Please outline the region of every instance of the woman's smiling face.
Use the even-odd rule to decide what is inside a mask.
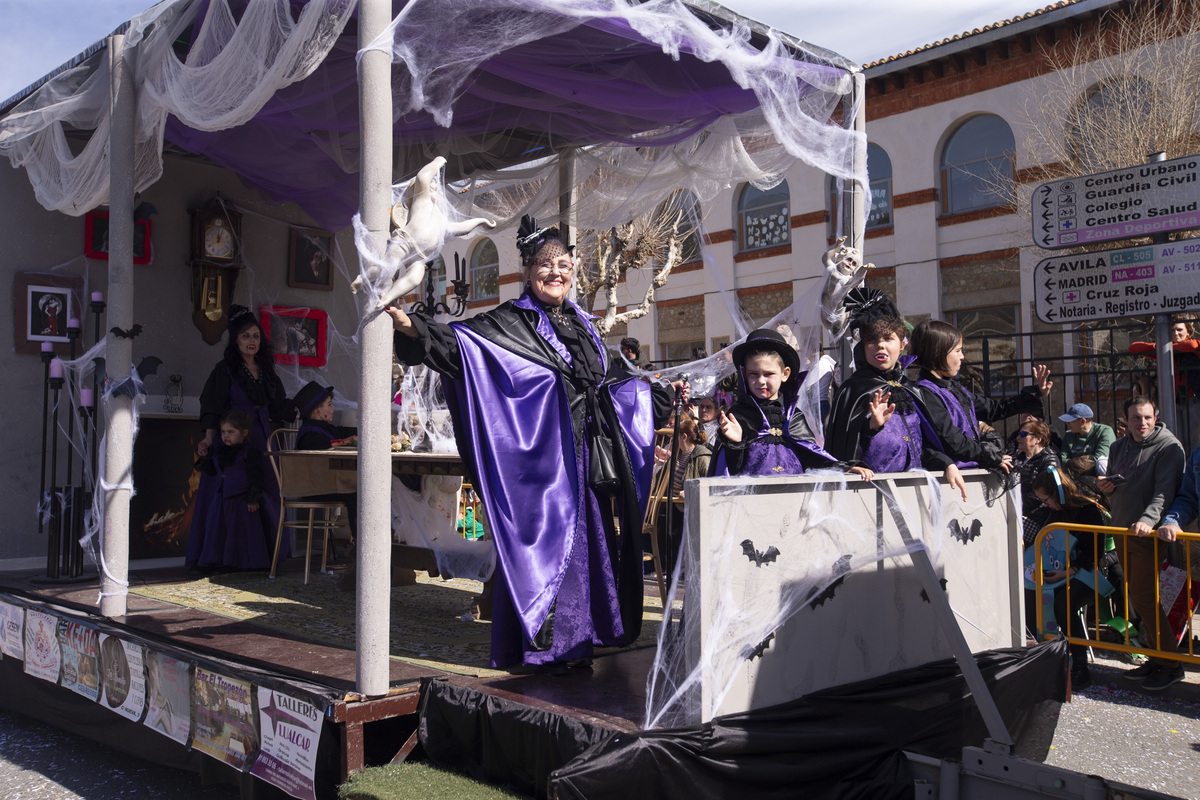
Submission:
[[[529,284],[534,295],[540,302],[553,306],[560,305],[568,296],[573,280],[575,265],[572,256],[556,241],[552,240],[538,252],[534,262],[528,269]]]

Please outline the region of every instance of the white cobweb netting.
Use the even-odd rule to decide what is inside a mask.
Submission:
[[[162,176],[163,133],[168,114],[199,130],[221,130],[249,121],[277,91],[310,75],[332,48],[357,4],[352,0],[312,0],[297,9],[287,0],[261,0],[248,4],[238,21],[226,0],[162,2],[131,19],[123,47],[131,55],[138,92],[135,132],[134,189],[139,192]],[[51,78],[0,120],[0,154],[7,156],[14,167],[26,167],[38,201],[46,208],[77,216],[107,202],[109,191],[110,70],[108,49],[102,49],[84,62]],[[181,60],[173,49],[177,37],[193,25],[199,10],[208,11],[185,59]],[[73,129],[94,132],[78,154],[69,147],[67,132]]]
[[[932,474],[900,486],[894,480],[878,480],[869,487],[854,476],[814,472],[801,492],[785,479],[723,480],[709,483],[710,499],[698,512],[688,513],[660,634],[658,652],[648,680],[644,729],[689,726],[718,715],[777,703],[859,678],[845,672],[856,669],[859,676],[877,676],[952,655],[938,613],[929,603],[911,559],[918,550],[926,551],[943,588],[950,586],[951,613],[971,635],[973,650],[1011,645],[1011,616],[1006,602],[982,611],[965,600],[976,587],[978,562],[960,561],[968,548],[951,538],[956,518],[984,517],[994,522],[1001,507],[1013,512],[1011,493],[988,490],[966,502],[942,490]],[[703,514],[709,533],[703,537],[690,528]],[[990,546],[1006,547],[1003,525]]]

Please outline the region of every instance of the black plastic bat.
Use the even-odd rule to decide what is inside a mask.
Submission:
[[[920,595],[922,600],[927,603],[931,602],[929,597],[925,589],[922,589]],[[940,578],[939,583],[944,593],[947,585],[947,578]]]
[[[776,546],[770,546],[764,551],[757,551],[751,539],[746,539],[741,542],[742,552],[752,562],[759,568],[765,563],[774,562],[781,553]]]
[[[827,601],[832,599],[835,595],[836,588],[844,582],[844,576],[851,571],[852,555],[844,554],[835,562],[831,571],[834,580],[826,589],[812,597],[807,603],[810,609],[815,609],[818,605],[822,605]]]
[[[774,639],[776,634],[772,632],[763,640],[755,646],[746,648],[742,653],[744,659],[748,661],[753,660],[755,657],[762,658],[771,641]]]
[[[965,528],[961,525],[957,519],[951,519],[948,525],[949,530],[953,538],[964,544],[971,542],[981,534],[982,528],[981,521],[976,518],[970,522],[969,527]]]
[[[128,330],[115,326],[110,329],[110,332],[121,338],[134,339],[143,331],[143,325],[136,323]]]
[[[140,386],[148,376],[156,374],[163,361],[157,357],[152,355],[142,358],[134,370],[134,374],[107,390],[109,394],[118,396],[135,397],[138,393],[145,394],[145,389]],[[93,359],[96,384],[103,386],[107,380],[106,365],[105,359],[97,357]]]

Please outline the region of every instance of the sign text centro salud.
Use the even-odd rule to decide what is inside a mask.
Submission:
[[[1044,249],[1067,248],[1153,234],[1200,228],[1200,156],[1192,155],[1164,161],[1153,162],[1117,170],[1044,183],[1035,189],[1032,198],[1032,233],[1034,242]]]

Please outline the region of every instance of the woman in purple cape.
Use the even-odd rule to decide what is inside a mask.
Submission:
[[[624,645],[639,636],[643,604],[641,527],[653,464],[654,429],[670,414],[672,395],[665,389],[631,377],[621,365],[610,365],[608,354],[587,313],[568,298],[574,275],[573,248],[565,244],[557,228],[538,228],[532,217],[522,218],[517,244],[526,281],[523,296],[482,315],[447,325],[391,306],[397,359],[408,365],[424,364],[441,374],[459,450],[484,508],[497,549],[498,567],[494,580],[491,659],[493,666],[540,665],[559,673],[570,663],[588,663],[594,646]],[[620,537],[614,525],[613,510],[620,517]]]

